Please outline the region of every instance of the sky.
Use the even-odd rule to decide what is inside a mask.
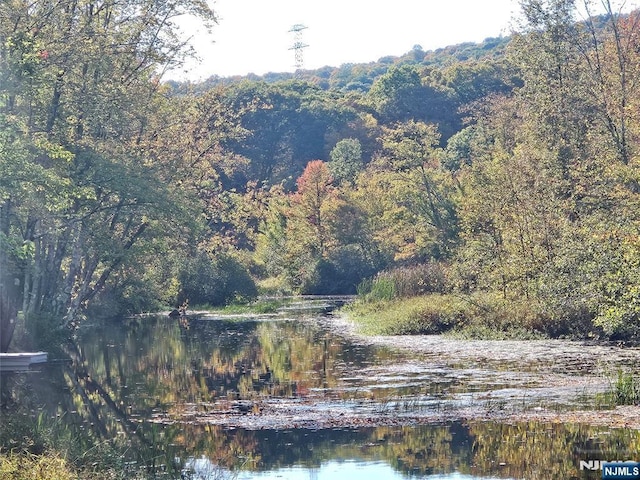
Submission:
[[[260,75],[270,72],[295,72],[295,52],[291,48],[297,40],[291,30],[294,25],[303,25],[301,42],[308,46],[303,49],[303,69],[316,69],[324,66],[337,67],[346,63],[363,63],[374,62],[385,56],[401,56],[417,45],[426,51],[466,42],[480,42],[488,37],[507,36],[511,34],[514,21],[520,11],[519,0],[208,0],[219,18],[210,35],[192,19],[183,20],[182,26],[200,58],[188,64],[185,70],[171,72],[165,77],[171,79],[199,81],[214,75],[225,77],[252,73]],[[638,7],[638,0],[611,0],[614,10],[629,11]],[[601,0],[589,0],[592,6],[592,13],[602,13]],[[579,17],[586,18],[580,7],[583,1],[577,1]]]
[[[304,25],[301,41],[308,46],[303,49],[303,69],[314,69],[326,66],[337,67],[346,63],[369,63],[387,55],[400,56],[419,44],[425,51],[469,41],[478,43],[486,38],[510,34],[511,19],[518,11],[517,0],[274,0],[213,0],[212,5],[219,18],[210,35],[193,21],[185,21],[183,28],[192,36],[192,43],[201,60],[187,64],[187,70],[173,72],[167,77],[177,79],[203,80],[213,75],[227,76],[295,71],[295,51],[290,49],[296,41],[291,29],[296,24]]]

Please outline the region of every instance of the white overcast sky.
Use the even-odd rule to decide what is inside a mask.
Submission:
[[[307,27],[302,33],[302,41],[309,46],[303,50],[304,69],[313,69],[326,66],[336,67],[346,63],[362,63],[371,62],[388,55],[400,56],[419,44],[425,51],[468,41],[479,42],[486,38],[510,34],[512,20],[519,11],[518,0],[261,0],[212,0],[212,5],[220,20],[209,36],[194,23],[188,22],[185,29],[193,38],[192,43],[200,55],[200,61],[189,63],[187,72],[172,72],[166,78],[199,80],[214,75],[225,76],[295,71],[294,51],[289,49],[295,42],[294,35],[289,31],[294,24],[301,24]]]

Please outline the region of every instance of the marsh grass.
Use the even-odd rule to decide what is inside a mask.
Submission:
[[[360,283],[357,288],[357,292],[359,296],[375,301],[376,300],[384,300],[389,301],[396,298],[396,290],[394,282],[390,279],[386,278],[376,278],[375,280],[367,279]]]
[[[0,415],[0,478],[4,480],[61,480],[72,479],[76,480],[93,479],[97,480],[138,479],[146,478],[142,472],[133,472],[125,467],[124,452],[129,446],[105,441],[96,443],[94,438],[72,426],[62,417],[53,418],[42,412],[36,415],[20,410],[3,411]]]
[[[429,293],[429,294],[404,298],[383,298],[361,297],[355,302],[344,309],[348,317],[360,325],[362,333],[374,335],[446,334],[455,338],[474,339],[519,339],[523,340],[545,338],[544,324],[535,305],[529,302],[504,302],[499,296],[483,293],[468,295],[445,293]]]
[[[423,264],[396,268],[378,273],[373,279],[366,279],[358,285],[357,290],[358,296],[370,300],[390,300],[398,298],[406,298],[424,295],[430,293],[446,293],[446,283],[445,267],[441,264],[434,262]]]
[[[616,405],[640,405],[640,379],[631,372],[626,372],[619,370],[615,379],[612,383],[612,392],[611,390],[612,399]]]
[[[233,303],[223,306],[214,306],[206,304],[201,304],[193,306],[193,311],[204,311],[230,315],[239,314],[263,314],[274,313],[278,311],[278,309],[287,304],[287,299],[283,298],[265,298],[246,303]]]
[[[610,387],[606,392],[596,394],[595,399],[595,408],[598,410],[605,410],[613,408],[617,406],[630,405],[640,405],[640,378],[635,374],[631,372],[626,372],[620,369],[614,374],[608,376]]]

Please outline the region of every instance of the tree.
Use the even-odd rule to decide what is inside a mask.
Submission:
[[[562,201],[556,194],[554,173],[544,167],[544,152],[538,152],[523,144],[517,148],[513,156],[505,155],[498,148],[488,160],[477,159],[468,171],[468,176],[463,185],[465,193],[460,210],[461,216],[463,246],[459,259],[464,276],[477,287],[501,292],[504,299],[537,296],[538,278],[548,263],[553,260],[564,223]]]
[[[638,66],[640,41],[638,33],[640,26],[640,11],[635,11],[623,17],[613,9],[611,1],[607,0],[601,2],[605,9],[605,26],[598,28],[594,17],[590,15],[586,23],[588,38],[582,47],[588,74],[589,92],[598,108],[600,118],[617,153],[618,160],[626,165],[630,162],[634,153],[630,139],[630,130],[634,121],[637,125],[639,119],[632,106],[633,100],[638,97],[640,73]],[[585,5],[589,14],[589,3],[585,1]]]
[[[540,145],[546,144],[548,149],[553,155],[566,183],[564,195],[570,196],[575,189],[574,167],[587,155],[583,148],[589,143],[587,136],[594,134],[594,107],[588,91],[582,50],[589,41],[582,26],[576,20],[575,0],[523,0],[521,4],[526,23],[522,34],[516,35],[512,50],[513,56],[512,64],[520,66],[520,72],[524,83],[518,92],[524,114],[531,119],[527,123],[530,127],[529,134],[537,136]]]
[[[484,59],[480,61],[471,61],[456,63],[444,69],[442,73],[446,85],[454,91],[461,105],[476,101],[490,95],[510,93],[519,80],[515,75],[518,71],[510,67],[503,57],[499,59]]]
[[[285,258],[287,254],[287,218],[290,207],[290,198],[283,192],[282,187],[278,186],[268,189],[262,189],[260,197],[257,199],[259,218],[260,219],[257,230],[254,260],[263,276],[282,279],[286,276],[287,262]]]
[[[297,178],[302,172],[308,162],[316,158],[324,158],[328,150],[325,144],[325,136],[346,124],[355,115],[352,110],[335,101],[334,95],[323,91],[311,84],[298,81],[292,81],[273,84],[262,82],[244,82],[227,89],[227,103],[233,110],[242,111],[241,125],[249,134],[243,138],[231,140],[224,146],[249,160],[248,172],[249,180],[265,181],[272,185],[292,177]]]
[[[367,98],[376,112],[381,123],[388,125],[398,122],[413,121],[419,121],[438,124],[445,140],[456,131],[459,125],[459,119],[457,115],[457,105],[446,90],[430,84],[429,78],[422,78],[417,68],[411,65],[393,66],[383,75],[376,80],[367,94]]]
[[[359,140],[350,138],[340,140],[330,152],[331,161],[329,163],[329,168],[334,178],[341,182],[353,183],[357,174],[363,169],[362,150]]]
[[[11,220],[7,229],[17,245],[24,245],[28,254],[20,264],[22,309],[25,315],[49,314],[55,318],[54,325],[74,325],[87,307],[131,257],[143,253],[146,239],[168,234],[181,206],[170,187],[162,181],[161,169],[141,146],[145,142],[149,120],[162,101],[158,72],[181,63],[185,50],[174,21],[180,15],[193,14],[210,23],[215,20],[213,13],[201,0],[124,2],[108,0],[100,3],[89,1],[52,3],[11,0],[0,5],[0,71],[3,77],[0,89],[0,107],[6,132],[6,121],[19,127],[14,129],[25,153],[14,178],[24,177],[30,190],[27,195],[16,182],[7,182],[2,199],[3,216]],[[3,315],[0,325],[11,320]]]
[[[612,131],[620,133],[633,123],[633,115],[619,115],[625,92],[618,81],[632,70],[621,74],[614,36],[594,27],[591,20],[584,24],[575,23],[575,2],[559,0],[539,1],[522,1],[527,27],[512,45],[511,58],[517,60],[524,83],[509,96],[492,96],[474,111],[474,125],[450,140],[448,156],[464,192],[460,198],[461,242],[455,265],[461,287],[466,289],[499,292],[507,303],[525,297],[545,321],[538,326],[554,336],[601,329],[606,335],[634,333],[637,329],[639,296],[635,287],[638,258],[634,231],[638,228],[636,178],[631,143],[621,150],[622,138],[613,136],[607,114],[615,126]],[[608,67],[617,73],[605,73]]]
[[[579,155],[581,146],[585,144],[586,123],[590,125],[590,134],[598,133],[615,150],[618,161],[627,165],[632,157],[629,128],[634,116],[630,104],[636,96],[638,83],[637,54],[639,17],[637,11],[625,16],[615,11],[611,1],[601,2],[605,12],[603,16],[592,16],[590,1],[583,2],[588,18],[583,22],[576,22],[576,2],[572,0],[525,0],[522,5],[527,24],[524,35],[517,37],[516,50],[520,51],[525,69],[525,88],[537,89],[538,95],[528,97],[536,101],[539,120],[549,125],[545,134],[563,152],[564,164],[571,155]],[[543,96],[542,85],[547,85]]]
[[[383,123],[389,123],[413,119],[422,119],[425,112],[424,95],[424,90],[420,76],[416,68],[408,65],[390,68],[388,72],[375,81],[368,93],[368,97]]]
[[[329,240],[324,210],[325,203],[334,194],[333,179],[326,163],[320,160],[314,160],[308,163],[304,171],[297,181],[297,192],[291,197],[292,212],[299,221],[295,223],[301,228],[297,238],[300,243],[308,246],[313,256],[319,258],[326,254]]]
[[[430,255],[437,257],[446,256],[450,253],[457,233],[457,221],[455,207],[451,194],[453,185],[447,173],[442,167],[438,149],[439,135],[435,126],[418,122],[410,121],[385,130],[382,137],[383,155],[378,161],[382,167],[393,173],[400,191],[394,188],[400,204],[408,207],[418,225],[423,225],[431,231],[433,246]]]

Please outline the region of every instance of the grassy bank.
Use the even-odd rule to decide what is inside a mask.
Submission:
[[[538,304],[527,299],[506,301],[498,295],[489,293],[459,294],[427,293],[423,295],[401,298],[374,299],[362,298],[350,305],[344,310],[348,317],[359,325],[362,333],[375,335],[445,334],[461,338],[490,339],[527,339],[566,336],[579,336],[576,325],[569,322],[549,318]]]
[[[95,444],[95,440],[84,433],[72,428],[60,419],[52,419],[43,414],[35,415],[25,408],[5,408],[0,414],[0,477],[4,480],[112,480],[130,478],[142,478],[135,472],[126,472],[123,452],[126,447],[119,448],[108,442],[102,442]]]
[[[241,303],[233,303],[222,306],[218,306],[207,304],[201,304],[195,305],[189,310],[212,312],[228,315],[247,314],[261,314],[274,313],[285,303],[285,299],[275,299],[263,298],[251,302]]]
[[[0,478],[7,480],[68,480],[82,478],[71,467],[65,459],[60,457],[54,453],[45,455],[36,455],[25,453],[18,454],[14,453],[8,453],[10,454],[0,455]]]
[[[124,473],[113,470],[97,469],[97,467],[79,468],[65,458],[63,453],[53,450],[38,455],[26,452],[0,454],[0,477],[4,480],[111,480],[144,478],[133,476],[129,473]]]
[[[358,299],[344,310],[349,317],[360,326],[362,333],[386,335],[429,334],[444,334],[460,338],[488,339],[579,338],[608,338],[602,328],[594,325],[594,313],[585,302],[574,302],[534,293],[522,294],[509,291],[460,288],[459,275],[445,264],[436,262],[399,267],[380,272],[374,277],[363,281],[358,287]]]

